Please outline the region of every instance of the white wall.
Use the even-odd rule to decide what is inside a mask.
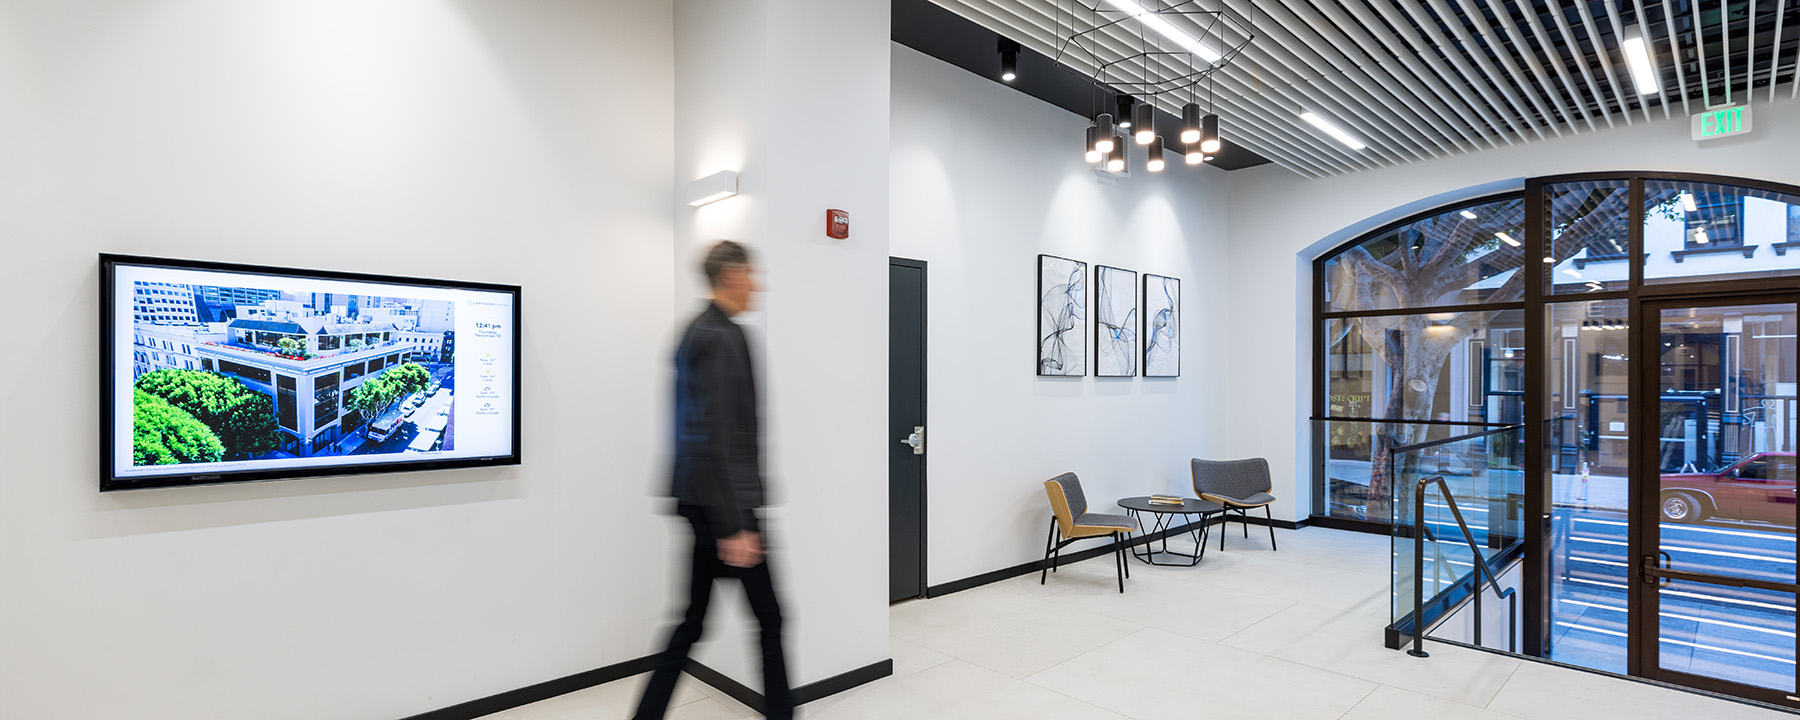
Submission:
[[[1688,119],[1679,115],[1646,123],[1640,114],[1633,125],[1513,146],[1472,154],[1316,180],[1305,179],[1272,165],[1232,173],[1230,216],[1230,321],[1224,326],[1230,382],[1224,405],[1231,417],[1224,439],[1229,446],[1270,458],[1278,484],[1287,481],[1274,512],[1290,519],[1304,518],[1310,511],[1309,426],[1311,387],[1311,259],[1379,225],[1432,207],[1480,195],[1523,188],[1524,178],[1574,172],[1650,170],[1706,173],[1800,184],[1800,137],[1781,130],[1800,121],[1800,106],[1781,93],[1778,102],[1756,104],[1758,131],[1749,136],[1698,145],[1690,140]]]
[[[761,310],[744,318],[760,364],[766,466],[771,502],[771,564],[784,599],[791,679],[798,687],[889,659],[886,596],[886,482],[888,178],[888,2],[827,0],[681,0],[677,4],[677,168],[684,182],[727,169],[740,171],[740,196],[678,214],[677,312],[684,320],[696,310],[701,283],[694,266],[703,249],[722,237],[751,243],[766,287]],[[695,654],[701,662],[756,689],[762,687],[754,656],[754,630],[734,585],[715,596],[708,645]],[[853,220],[850,240],[832,240],[823,235],[826,209],[846,209]]]
[[[941,584],[1041,558],[1050,509],[1041,482],[1067,470],[1079,474],[1094,511],[1116,511],[1116,498],[1165,491],[1191,493],[1190,457],[1228,458],[1246,455],[1220,437],[1227,423],[1223,348],[1217,339],[1226,328],[1226,173],[1174,163],[1160,176],[1143,171],[1141,151],[1133,160],[1134,176],[1116,184],[1101,182],[1080,154],[1082,118],[896,44],[893,49],[892,162],[892,255],[927,260],[928,584]],[[1089,262],[1090,277],[1099,263],[1182,279],[1182,378],[1093,378],[1092,342],[1086,350],[1091,374],[1083,378],[1035,377],[1037,254],[1052,254]]]
[[[397,718],[644,655],[664,614],[663,597],[666,533],[645,490],[664,475],[667,341],[672,323],[672,2],[278,1],[39,2],[0,0],[0,282],[13,302],[0,375],[0,717],[22,719]],[[522,467],[98,494],[95,458],[97,252],[123,253],[523,284],[525,463]]]

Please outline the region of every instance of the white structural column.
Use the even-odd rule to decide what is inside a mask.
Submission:
[[[703,293],[696,265],[705,248],[720,238],[751,244],[765,289],[760,310],[745,316],[760,372],[765,464],[771,486],[773,567],[785,607],[791,680],[803,686],[888,659],[886,486],[888,170],[890,8],[887,0],[678,0],[676,7],[676,184],[726,170],[739,172],[739,195],[701,208],[677,207],[677,317],[689,318]],[[738,590],[716,592],[707,644],[695,655],[702,663],[760,691],[753,627]],[[851,237],[839,241],[824,234],[828,208],[850,213]],[[670,588],[672,602],[686,592]]]

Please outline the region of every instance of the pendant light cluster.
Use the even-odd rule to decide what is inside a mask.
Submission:
[[[1219,115],[1203,111],[1197,97],[1203,88],[1210,107],[1213,75],[1231,64],[1256,36],[1254,29],[1221,7],[1215,10],[1200,10],[1198,2],[1170,0],[1072,0],[1067,12],[1058,14],[1058,28],[1066,30],[1055,59],[1058,66],[1085,76],[1094,83],[1097,114],[1085,134],[1084,159],[1111,172],[1127,172],[1127,142],[1146,147],[1146,170],[1160,173],[1166,166],[1168,152],[1179,152],[1187,165],[1202,165],[1222,150]],[[1159,98],[1172,112],[1181,100],[1178,142],[1169,142],[1156,130],[1155,116]],[[1119,31],[1137,32],[1120,45]]]
[[[1145,146],[1147,153],[1146,170],[1160,173],[1166,166],[1165,155],[1170,149],[1154,127],[1155,108],[1151,103],[1137,101],[1129,96],[1120,95],[1117,101],[1120,118],[1131,118],[1123,122],[1115,122],[1115,114],[1101,113],[1086,130],[1084,152],[1087,163],[1100,165],[1110,172],[1125,172],[1127,165],[1125,129],[1131,131],[1130,137],[1136,145]],[[1187,165],[1197,165],[1212,159],[1222,148],[1219,132],[1219,115],[1203,114],[1198,103],[1189,103],[1183,106],[1179,138],[1181,152]]]

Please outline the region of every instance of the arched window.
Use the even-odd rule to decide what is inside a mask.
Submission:
[[[1321,355],[1315,403],[1319,482],[1315,514],[1388,523],[1386,454],[1391,448],[1462,434],[1474,429],[1520,422],[1523,414],[1523,298],[1528,277],[1524,232],[1526,208],[1522,193],[1511,193],[1416,216],[1375,231],[1335,251],[1317,264],[1321,274],[1318,339]]]

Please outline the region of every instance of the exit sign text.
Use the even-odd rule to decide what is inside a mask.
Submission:
[[[1692,138],[1697,141],[1709,140],[1748,133],[1752,127],[1752,116],[1750,107],[1746,105],[1709,110],[1692,116]]]

